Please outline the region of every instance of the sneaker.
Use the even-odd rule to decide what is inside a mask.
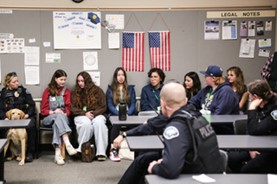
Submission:
[[[110,156],[109,157],[111,161],[118,162],[120,161],[120,156],[119,158],[118,152],[116,148],[112,148],[110,152]]]
[[[54,162],[58,165],[64,165],[65,163],[61,155],[59,154],[57,155],[55,155],[54,160]]]
[[[105,161],[106,160],[106,156],[102,155],[98,155],[97,158],[98,161]]]
[[[67,151],[70,156],[77,154],[77,152],[73,147],[71,144],[69,145],[67,145],[66,148]]]

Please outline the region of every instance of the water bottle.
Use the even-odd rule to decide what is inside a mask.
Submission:
[[[127,118],[127,108],[126,104],[124,100],[120,100],[119,107],[119,120],[121,121],[125,121]]]

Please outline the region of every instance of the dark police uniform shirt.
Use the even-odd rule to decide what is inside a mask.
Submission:
[[[17,108],[23,111],[24,113],[29,115],[30,117],[35,116],[35,103],[33,100],[32,96],[27,90],[27,89],[22,86],[19,86],[18,89],[9,90],[7,87],[3,88],[0,94],[0,117],[1,119],[5,119],[6,115],[5,117],[6,112],[10,110],[11,109]]]
[[[273,97],[264,107],[265,108],[258,108],[255,110],[248,110],[248,130],[250,135],[277,135],[277,97]]]
[[[186,158],[187,154],[192,148],[192,141],[190,133],[188,128],[186,124],[178,122],[177,118],[168,123],[163,133],[164,145],[165,145],[164,149],[163,158],[162,162],[160,164],[156,164],[152,169],[152,173],[167,178],[175,178],[179,176],[179,174],[183,172],[185,165]]]
[[[157,174],[163,177],[168,178],[176,178],[180,173],[184,172],[185,163],[187,154],[192,148],[192,143],[191,136],[186,124],[178,122],[178,119],[174,120],[168,121],[168,118],[165,117],[161,115],[154,118],[148,120],[147,124],[140,125],[139,127],[133,129],[126,132],[126,135],[133,135],[154,134],[158,134],[163,129],[163,137],[165,146],[163,156],[163,161],[159,164],[155,165],[152,170],[153,174]],[[179,110],[185,110],[190,111],[192,106],[184,106],[177,111],[173,115],[177,114]]]

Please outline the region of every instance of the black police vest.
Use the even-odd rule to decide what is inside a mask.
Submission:
[[[193,149],[188,152],[183,172],[186,173],[223,173],[224,169],[223,159],[221,157],[218,146],[217,138],[215,133],[212,127],[208,121],[201,115],[192,114],[184,110],[180,110],[178,113],[173,115],[170,119],[170,121],[175,120],[182,123],[186,124],[188,128],[192,138],[192,143]]]
[[[4,98],[4,105],[7,110],[14,109],[12,108],[17,108],[23,110],[23,111],[26,110],[26,104],[24,103],[25,99],[25,92],[23,88],[21,87],[20,87],[16,90],[9,90],[5,88],[3,93],[2,94]]]

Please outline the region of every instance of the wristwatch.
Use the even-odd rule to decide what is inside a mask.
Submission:
[[[120,134],[124,139],[127,135],[126,132],[121,132]]]

